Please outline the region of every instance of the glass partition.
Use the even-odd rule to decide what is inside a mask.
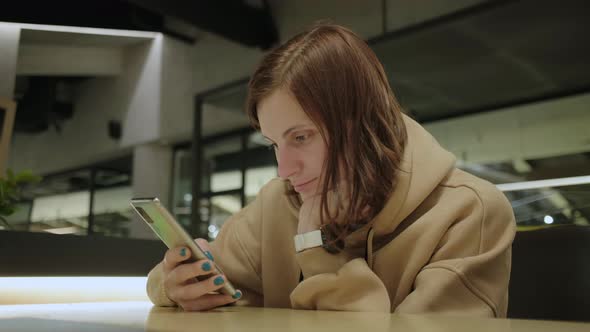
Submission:
[[[16,204],[16,208],[15,213],[9,216],[5,216],[4,219],[0,218],[0,230],[28,231],[30,227],[30,218],[32,210],[33,205],[33,201],[24,201]]]
[[[574,177],[503,184],[497,186],[506,194],[510,201],[516,218],[516,222],[519,230],[527,230],[564,225],[590,226],[590,176]]]
[[[67,234],[84,235],[88,234],[91,192],[91,171],[87,169],[73,172],[68,172],[54,176],[50,176],[45,178],[42,183],[29,189],[30,195],[34,195],[31,214],[31,220],[28,231],[37,232],[47,232],[57,234]]]
[[[225,221],[254,199],[262,186],[277,175],[275,156],[261,135],[249,127],[242,108],[246,98],[247,80],[242,80],[221,88],[199,95],[196,114],[202,121],[200,131],[202,135],[199,141],[202,161],[200,167],[194,168],[191,142],[181,143],[175,148],[174,157],[173,191],[174,215],[189,230],[193,232],[192,236],[213,239]],[[191,206],[196,194],[192,190],[193,172],[198,169],[200,173],[199,210],[198,218],[194,217]],[[195,222],[199,225],[191,225]]]
[[[96,190],[94,195],[93,214],[93,233],[107,236],[126,237],[130,237],[129,224],[132,220],[133,212],[130,206],[129,202],[133,195],[131,186],[120,186],[118,187]]]
[[[44,176],[40,183],[29,185],[23,188],[22,192],[23,200],[18,203],[16,212],[6,218],[6,223],[0,223],[0,230],[15,231],[43,232],[57,234],[66,234],[81,235],[98,234],[119,237],[129,237],[129,223],[131,219],[131,210],[128,202],[132,198],[131,179],[131,171],[132,159],[130,155],[78,169]]]

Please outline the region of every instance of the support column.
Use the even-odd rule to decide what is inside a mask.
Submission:
[[[18,52],[20,36],[20,28],[11,24],[4,24],[0,23],[0,97],[10,100],[12,100],[14,96],[14,90]]]
[[[171,182],[172,176],[173,152],[171,146],[164,146],[154,143],[139,145],[134,148],[132,189],[134,197],[158,197],[165,207],[171,210],[170,201]],[[133,219],[130,226],[130,237],[152,239],[157,238],[146,224],[134,215]]]

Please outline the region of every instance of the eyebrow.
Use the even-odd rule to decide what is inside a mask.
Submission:
[[[290,133],[295,130],[299,129],[303,127],[304,127],[308,126],[304,124],[300,124],[291,127],[285,131],[282,135],[283,138],[287,136]],[[264,135],[262,135],[264,138],[272,142],[274,142],[273,140]]]

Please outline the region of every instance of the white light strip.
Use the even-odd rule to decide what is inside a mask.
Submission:
[[[85,27],[63,26],[55,25],[33,24],[24,23],[0,22],[0,25],[5,25],[14,26],[22,29],[42,31],[62,32],[71,33],[102,35],[112,36],[131,37],[153,39],[161,33],[146,31],[128,30],[93,28]]]
[[[0,305],[7,304],[25,304],[58,303],[95,302],[116,301],[147,301],[146,287],[147,277],[0,277]]]
[[[21,320],[26,319],[27,323],[23,322],[25,327],[15,327],[16,331],[117,331],[128,331],[130,329],[122,327],[128,325],[133,322],[133,325],[143,326],[141,321],[145,321],[145,316],[154,305],[148,301],[126,301],[124,302],[90,302],[73,304],[69,303],[35,304],[5,305],[0,305],[0,330],[7,331],[3,324],[5,319],[15,318]],[[49,319],[57,321],[80,322],[76,329],[69,325],[62,325],[61,322],[57,322],[48,326],[40,324],[38,326],[35,321],[29,319]],[[103,323],[110,324],[102,328],[91,325],[86,326],[90,329],[84,329],[84,323]],[[112,325],[121,325],[118,329]],[[51,330],[49,326],[56,327]],[[131,329],[133,331],[137,329]]]
[[[46,229],[43,231],[48,232],[54,234],[62,235],[65,234],[74,234],[78,232],[82,228],[74,227],[64,227],[60,228],[56,228]]]
[[[520,182],[512,183],[498,184],[497,188],[504,192],[510,191],[525,190],[531,189],[546,188],[568,186],[586,184],[590,184],[590,176],[579,176],[577,177],[571,177],[554,179],[533,181]]]

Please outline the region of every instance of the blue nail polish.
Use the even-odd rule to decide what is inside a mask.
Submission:
[[[219,276],[214,279],[214,284],[218,286],[224,283],[224,280],[222,276]]]
[[[186,248],[182,248],[180,252],[180,255],[184,257],[185,255],[186,257]]]
[[[242,297],[242,293],[240,291],[236,291],[236,293],[231,297],[234,299],[240,299]]]
[[[208,262],[206,262],[202,264],[202,269],[205,271],[210,271],[211,269],[211,264]]]
[[[205,254],[209,259],[213,261],[214,259],[210,251],[206,251]]]

